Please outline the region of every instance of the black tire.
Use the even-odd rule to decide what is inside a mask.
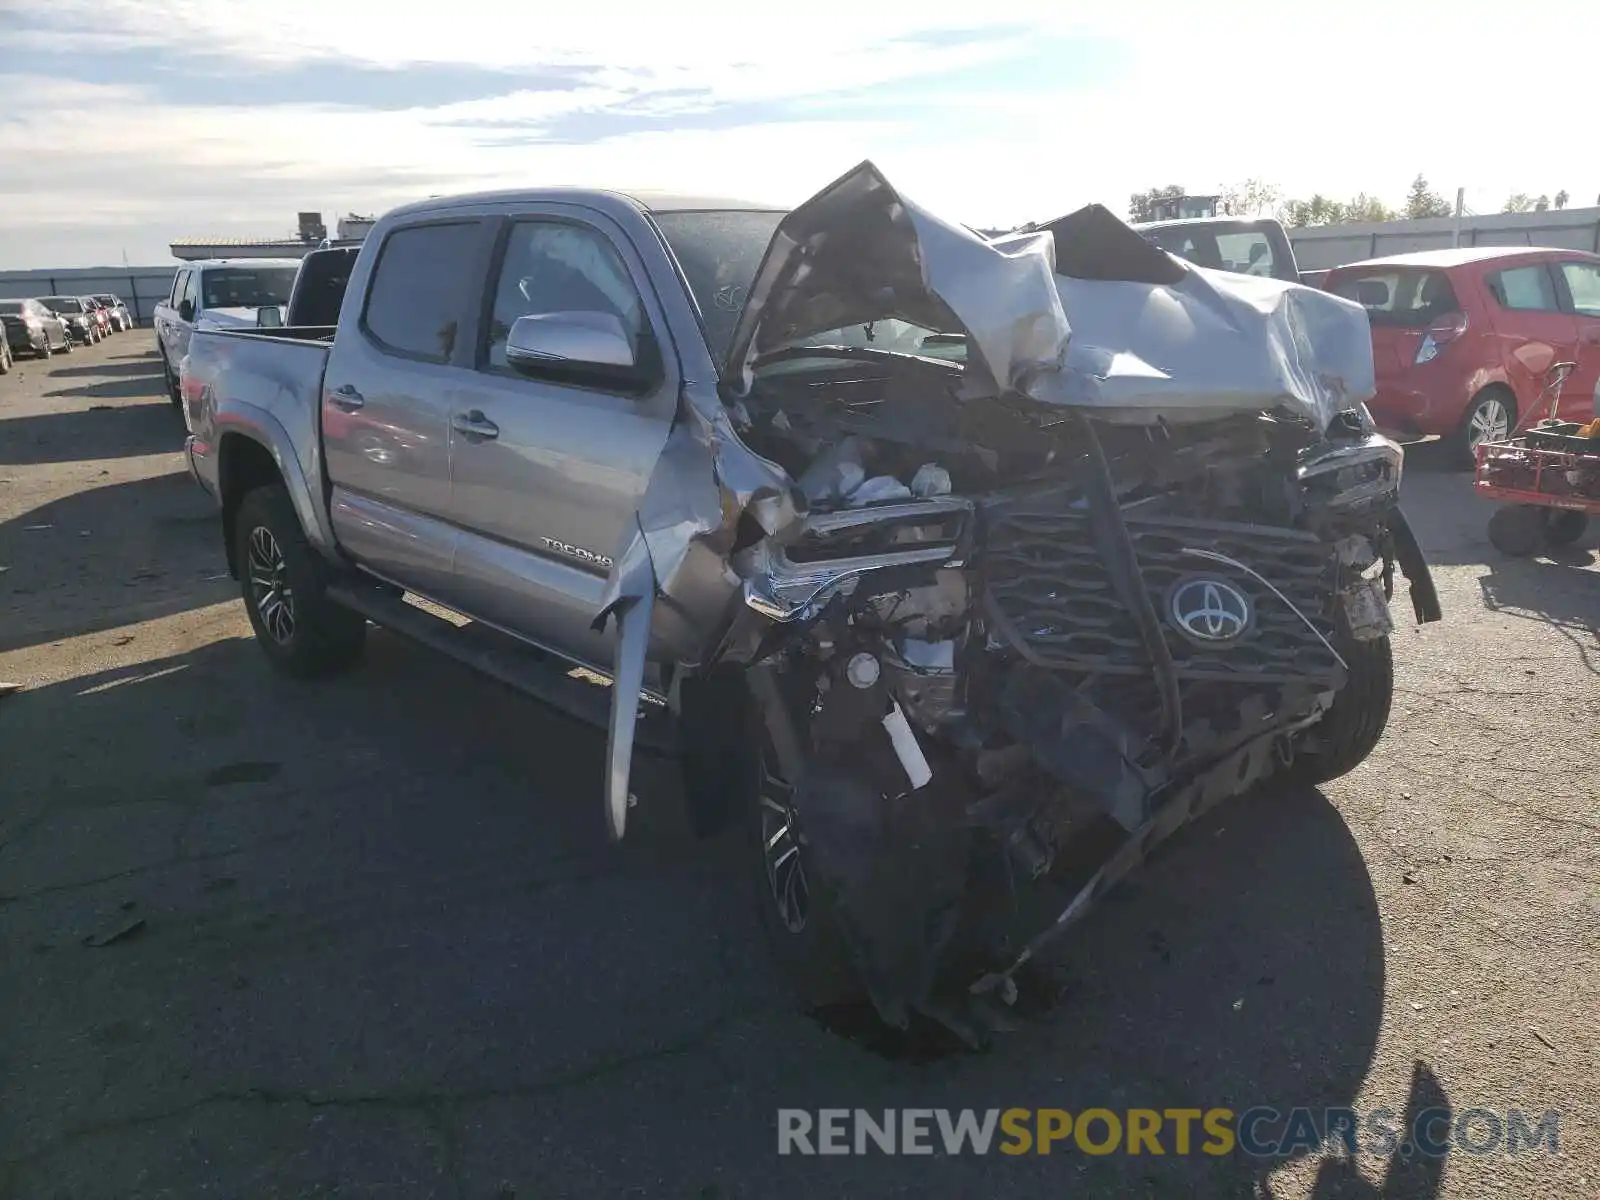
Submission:
[[[1382,737],[1392,708],[1394,688],[1393,654],[1390,640],[1386,637],[1364,642],[1347,642],[1340,650],[1349,667],[1348,680],[1321,721],[1307,731],[1308,747],[1296,753],[1288,773],[1294,782],[1317,786],[1347,774],[1367,759]]]
[[[240,503],[234,522],[234,556],[246,610],[260,646],[274,666],[292,677],[306,679],[328,676],[349,668],[361,658],[368,625],[363,617],[334,603],[327,595],[329,566],[308,543],[284,486],[275,484],[252,490]]]
[[[175,377],[164,349],[160,351],[164,382],[169,402],[173,408],[181,413],[182,409],[182,398],[178,379]]]
[[[1545,510],[1536,506],[1512,504],[1500,506],[1490,517],[1487,528],[1487,535],[1492,545],[1500,552],[1511,557],[1525,557],[1535,554],[1544,546],[1547,533]]]
[[[1545,509],[1544,541],[1551,547],[1564,547],[1572,545],[1581,539],[1586,532],[1589,524],[1587,515],[1576,510]]]
[[[1476,446],[1480,440],[1504,440],[1510,437],[1517,421],[1517,406],[1514,394],[1502,386],[1492,385],[1481,390],[1470,402],[1459,426],[1448,440],[1450,456],[1459,469],[1473,469],[1476,463]],[[1493,427],[1486,432],[1485,425]]]
[[[74,348],[73,341],[70,332],[63,334],[63,343],[59,353],[66,354],[71,354]]]
[[[802,1008],[813,1010],[864,1001],[866,997],[855,968],[853,958],[837,920],[835,894],[815,870],[806,871],[808,852],[792,807],[787,802],[788,786],[777,778],[776,756],[754,700],[745,709],[744,733],[737,756],[743,769],[745,826],[744,851],[752,863],[760,923],[780,977]],[[794,850],[791,860],[800,872],[804,895],[798,923],[793,910],[786,912],[780,901],[782,883],[769,866],[788,849]],[[787,818],[793,841],[773,843],[773,832]],[[778,804],[788,811],[782,816],[772,810]]]

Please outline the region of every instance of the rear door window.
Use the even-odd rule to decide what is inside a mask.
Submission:
[[[369,287],[362,322],[367,334],[385,350],[422,360],[443,363],[451,360],[455,350],[469,277],[475,266],[474,249],[481,224],[475,220],[413,226],[396,230],[385,239]]]
[[[1545,264],[1534,264],[1491,273],[1486,279],[1487,289],[1501,308],[1516,311],[1561,311],[1553,280]]]
[[[1600,317],[1600,265],[1589,263],[1563,262],[1559,267],[1571,298],[1574,311],[1579,315],[1591,317]]]
[[[1441,271],[1380,268],[1339,275],[1328,288],[1333,293],[1363,305],[1373,327],[1425,328],[1438,318],[1459,308],[1456,295],[1448,277]]]

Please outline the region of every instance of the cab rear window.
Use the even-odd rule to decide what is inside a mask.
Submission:
[[[1366,310],[1371,324],[1377,327],[1425,328],[1439,317],[1460,308],[1456,296],[1448,278],[1443,272],[1430,270],[1377,269],[1341,274],[1327,283],[1328,291],[1361,304]]]

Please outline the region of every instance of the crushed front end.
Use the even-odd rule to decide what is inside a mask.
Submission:
[[[792,215],[762,265],[728,371],[728,436],[794,487],[784,524],[739,518],[726,555],[743,593],[708,662],[740,672],[752,704],[753,807],[775,938],[806,946],[790,965],[816,974],[830,943],[885,1021],[898,1026],[920,1011],[975,1041],[1003,1020],[1021,969],[1159,840],[1211,805],[1268,782],[1313,785],[1352,769],[1381,735],[1392,689],[1389,602],[1402,572],[1419,622],[1440,617],[1428,571],[1398,505],[1402,452],[1373,429],[1363,405],[1372,377],[1364,314],[1335,297],[1276,281],[1217,276],[1176,262],[1099,209],[1027,238],[994,244],[926,215],[865,166]],[[819,1003],[834,993],[800,979],[802,994]]]

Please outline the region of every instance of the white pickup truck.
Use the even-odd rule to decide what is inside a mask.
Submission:
[[[296,259],[218,259],[189,262],[177,271],[168,297],[156,306],[153,321],[168,395],[174,406],[178,406],[178,372],[195,328],[225,329],[248,328],[281,323],[273,319],[287,302],[300,262]]]

